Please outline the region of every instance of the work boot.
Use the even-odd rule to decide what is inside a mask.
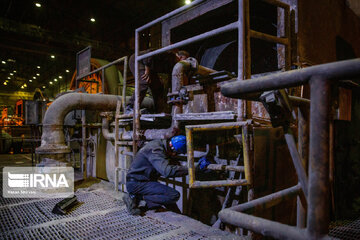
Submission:
[[[127,209],[128,213],[132,215],[136,216],[141,214],[141,210],[138,207],[138,202],[136,198],[136,196],[125,193],[125,195],[123,197],[123,201],[125,202]]]

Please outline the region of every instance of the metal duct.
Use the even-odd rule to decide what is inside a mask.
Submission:
[[[65,144],[65,140],[63,130],[64,119],[67,113],[71,111],[76,109],[81,110],[93,110],[110,111],[116,109],[117,101],[121,101],[121,97],[114,95],[107,95],[103,94],[99,95],[82,93],[69,93],[60,97],[53,102],[48,109],[45,114],[43,122],[43,131],[41,141],[41,146],[36,149],[36,153],[41,154],[70,153],[70,148]]]

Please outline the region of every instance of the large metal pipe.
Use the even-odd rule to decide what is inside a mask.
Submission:
[[[253,93],[275,89],[279,89],[297,86],[307,83],[313,75],[319,75],[329,80],[338,79],[351,79],[360,75],[360,58],[348,60],[313,66],[302,69],[289,71],[257,78],[250,81],[235,81],[225,84],[221,88],[221,92],[225,97],[240,98],[245,98],[247,93]]]
[[[327,79],[321,76],[313,76],[310,81],[311,106],[310,109],[310,139],[309,180],[308,199],[310,204],[308,206],[308,216],[307,223],[309,235],[312,239],[317,239],[327,234],[330,219],[329,212],[329,162],[329,121],[330,99],[331,84]]]
[[[254,210],[254,209],[259,210],[267,209],[277,205],[282,202],[292,198],[298,195],[301,190],[301,185],[299,184],[294,186],[265,196],[236,206],[231,207],[230,209],[239,212],[248,212]]]
[[[120,96],[100,94],[100,95],[81,93],[68,93],[56,99],[50,106],[46,112],[44,117],[43,124],[43,131],[41,141],[41,146],[36,149],[36,153],[41,154],[69,153],[72,150],[65,144],[65,140],[63,131],[64,119],[67,114],[71,111],[76,109],[79,110],[102,110],[100,111],[114,110],[116,107],[117,101],[122,101]]]
[[[252,216],[244,213],[238,212],[229,209],[225,209],[219,212],[219,216],[222,221],[232,225],[251,230],[252,231],[260,233],[265,236],[270,236],[276,239],[307,239],[306,231],[284,224],[272,221],[258,217]]]

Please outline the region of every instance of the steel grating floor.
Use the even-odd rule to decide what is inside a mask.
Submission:
[[[170,212],[160,213],[151,212],[143,216],[132,216],[127,213],[126,208],[121,198],[121,193],[116,194],[112,191],[101,188],[94,190],[82,190],[77,192],[76,195],[80,204],[69,214],[64,216],[53,214],[51,209],[62,199],[12,199],[0,198],[0,239],[32,239],[36,240],[45,239],[113,239],[164,239],[168,240],[179,239],[186,239],[190,240],[201,239],[242,239],[235,235],[212,228],[185,216]]]
[[[360,239],[360,219],[358,219],[354,221],[347,221],[337,222],[330,224],[330,228],[329,235],[332,237],[340,239],[349,240],[356,240]]]

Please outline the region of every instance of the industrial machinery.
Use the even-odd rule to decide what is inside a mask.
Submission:
[[[310,239],[329,237],[330,208],[336,209],[336,204],[330,205],[334,163],[332,154],[335,139],[327,131],[334,128],[332,121],[336,118],[334,112],[342,113],[347,106],[339,103],[343,101],[341,92],[330,97],[331,88],[349,87],[343,80],[360,76],[360,59],[309,67],[313,63],[304,52],[309,46],[304,33],[299,30],[302,23],[297,11],[298,7],[307,7],[303,2],[287,0],[244,0],[235,1],[197,0],[136,29],[135,34],[135,64],[137,69],[140,60],[177,48],[182,48],[192,53],[199,63],[185,60],[175,65],[172,76],[164,77],[169,90],[167,102],[171,109],[164,112],[148,114],[141,113],[141,104],[150,105],[151,101],[139,102],[139,72],[135,73],[135,99],[134,114],[124,114],[127,93],[126,81],[116,81],[115,87],[105,86],[104,81],[105,69],[119,63],[124,64],[122,76],[126,79],[127,57],[123,57],[100,67],[95,67],[87,74],[73,78],[72,86],[84,87],[88,93],[67,93],[57,98],[46,112],[43,123],[42,144],[36,150],[39,155],[66,161],[72,153],[71,140],[64,132],[67,114],[74,110],[81,110],[81,131],[77,136],[81,138],[80,159],[82,177],[94,176],[112,181],[116,191],[125,191],[126,172],[133,157],[142,145],[153,139],[165,139],[179,133],[187,134],[187,155],[182,160],[187,162],[189,173],[187,177],[161,180],[177,189],[182,194],[178,204],[183,213],[215,227],[235,231],[239,234],[257,238],[259,234],[275,238]],[[209,176],[197,176],[194,164],[204,153],[213,156],[216,163],[208,165],[216,174]],[[140,55],[143,32],[156,33],[150,43],[156,50]],[[84,110],[101,112],[101,125],[97,120],[88,123]],[[297,42],[296,33],[303,37],[301,42]],[[200,23],[205,27],[197,28]]]

